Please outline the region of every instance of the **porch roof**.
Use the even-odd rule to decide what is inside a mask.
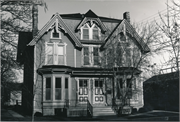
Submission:
[[[73,67],[61,65],[44,65],[46,66],[41,66],[43,67],[38,69],[38,73],[42,75],[43,74],[62,73],[60,74],[69,74],[73,77],[76,76],[81,77],[86,76],[93,77],[106,76],[104,77],[110,76],[108,77],[114,76],[112,75],[116,72],[117,75],[121,75],[125,73],[130,74],[130,73],[134,73],[136,75],[140,74],[142,72],[138,69],[133,67],[122,67],[108,68],[92,67]]]

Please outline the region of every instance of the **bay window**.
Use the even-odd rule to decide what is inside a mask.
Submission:
[[[69,99],[69,76],[57,75],[57,74],[55,75],[51,75],[45,76],[44,83],[44,88],[43,86],[44,90],[43,88],[44,92],[44,96],[43,100],[46,101],[59,101],[67,99]]]
[[[51,77],[47,77],[46,80],[46,100],[51,100]]]
[[[55,100],[61,100],[61,77],[56,77],[55,80]]]

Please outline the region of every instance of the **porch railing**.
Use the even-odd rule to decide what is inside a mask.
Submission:
[[[91,117],[93,116],[93,108],[90,102],[89,102],[89,100],[87,100],[87,113],[89,113]],[[87,115],[88,115],[88,114]]]

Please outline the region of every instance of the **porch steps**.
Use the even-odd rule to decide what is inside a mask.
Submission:
[[[115,114],[114,112],[111,107],[112,106],[101,106],[99,107],[95,106],[97,107],[93,107],[93,118],[99,117],[103,116],[101,117],[109,117],[112,116],[110,117],[116,116],[116,112]]]

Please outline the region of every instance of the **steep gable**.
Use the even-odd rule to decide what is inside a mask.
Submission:
[[[65,34],[66,33],[69,34],[70,38],[73,40],[75,45],[73,45],[77,48],[82,48],[82,46],[79,40],[69,28],[64,22],[60,15],[57,13],[46,23],[46,24],[38,33],[36,37],[28,44],[28,46],[32,46],[36,44],[39,39],[45,34],[50,31],[57,25],[56,23],[58,23],[58,30],[59,29],[63,30]]]
[[[99,17],[91,10],[89,10],[85,15],[84,13],[84,17],[77,27],[75,31],[77,32],[79,29],[80,31],[80,29],[84,24],[88,22],[92,25],[92,23],[96,23],[101,29],[101,32],[104,33],[107,31],[106,27],[105,26],[101,21]]]
[[[117,29],[119,28],[123,30],[121,31],[126,31],[127,35],[133,39],[135,41],[136,41],[137,46],[139,47],[142,53],[146,53],[150,51],[150,50],[146,43],[142,40],[138,34],[129,22],[128,23],[126,19],[123,19],[123,20],[119,22],[119,23],[109,35],[106,39],[104,44],[100,47],[102,51],[105,47],[106,49],[107,44],[110,40],[110,38],[111,38],[113,34],[115,34]]]

